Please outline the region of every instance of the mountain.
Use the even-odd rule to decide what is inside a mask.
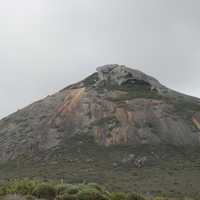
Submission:
[[[151,176],[157,174],[152,167],[161,166],[167,169],[171,166],[179,168],[180,160],[184,166],[191,166],[191,173],[188,177],[197,177],[197,168],[193,168],[194,164],[187,159],[195,159],[195,166],[198,165],[200,138],[200,100],[174,91],[164,86],[157,80],[139,71],[120,65],[107,65],[98,68],[96,72],[82,81],[67,87],[55,94],[32,104],[25,108],[5,118],[0,121],[0,179],[22,176],[41,176],[47,178],[66,178],[71,181],[84,180],[92,180],[116,186],[114,182],[116,175],[120,180],[119,187],[128,183],[135,184],[135,188],[138,190],[134,177],[138,178],[139,185],[144,184],[142,192],[155,191],[155,187],[144,177],[148,170],[152,170]],[[154,177],[151,179],[157,181],[157,188],[161,187],[162,177]],[[178,185],[175,192],[184,192],[183,182]],[[184,179],[186,175],[178,175],[172,170],[178,181]],[[164,177],[170,176],[170,172],[163,171],[159,168],[161,174],[165,173]],[[196,185],[191,188],[192,193],[198,185],[192,180]],[[120,179],[127,180],[128,176],[130,180],[124,182]],[[142,175],[140,170],[145,170]]]

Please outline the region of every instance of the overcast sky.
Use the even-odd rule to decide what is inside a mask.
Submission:
[[[152,75],[158,79],[164,84],[169,87],[185,93],[200,97],[200,0],[0,0],[0,97],[1,101],[0,108],[0,118],[5,116],[27,105],[32,102],[55,92],[63,88],[69,84],[80,80],[95,71],[95,67],[110,63],[124,64],[133,68],[136,68]]]

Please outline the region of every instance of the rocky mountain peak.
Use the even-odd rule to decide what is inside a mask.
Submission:
[[[98,75],[99,79],[100,82],[104,81],[105,82],[111,82],[112,84],[116,84],[120,86],[128,82],[133,84],[139,81],[144,83],[149,84],[152,90],[155,89],[158,91],[160,91],[165,87],[161,85],[159,81],[158,81],[154,78],[142,72],[141,71],[126,67],[127,66],[114,64],[112,65],[105,65],[97,68]]]
[[[135,147],[143,145],[154,145],[167,144],[180,146],[181,145],[200,145],[200,106],[196,99],[170,90],[163,86],[154,78],[134,69],[121,65],[106,65],[98,68],[96,72],[85,79],[66,88],[53,95],[47,97],[24,108],[0,121],[0,162],[14,159],[27,153],[31,155],[35,152],[44,152],[56,148],[61,149],[69,144],[73,140],[74,142],[85,141],[89,136],[95,145],[111,146],[112,145],[131,145]]]

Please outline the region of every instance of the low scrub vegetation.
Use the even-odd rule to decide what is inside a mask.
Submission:
[[[99,185],[94,183],[86,184],[68,184],[61,182],[62,183],[49,182],[45,182],[34,180],[25,179],[23,180],[16,180],[5,184],[0,187],[0,200],[149,200],[141,195],[135,193],[113,192],[108,191],[103,187]],[[148,199],[151,200],[169,200],[168,198],[157,197]]]

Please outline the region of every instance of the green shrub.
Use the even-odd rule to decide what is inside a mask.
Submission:
[[[97,190],[100,192],[103,192],[104,190],[99,184],[93,183],[89,183],[88,186]]]
[[[59,184],[55,186],[56,191],[56,195],[61,195],[65,193],[66,192],[67,184]]]
[[[108,197],[107,197],[103,194],[99,192],[91,190],[92,191],[87,190],[89,191],[82,191],[77,195],[78,199],[79,200],[108,200]]]
[[[56,200],[78,200],[77,196],[76,195],[62,194],[64,195],[60,195],[56,197]]]
[[[31,195],[27,195],[26,198],[26,200],[35,200],[35,197]]]
[[[56,196],[56,190],[55,186],[51,185],[53,184],[47,183],[43,183],[38,185],[37,186],[33,192],[33,195],[38,198],[42,198],[50,200],[54,199]]]
[[[125,193],[117,192],[113,193],[112,192],[110,196],[111,200],[126,200],[127,196]]]
[[[7,190],[6,190],[5,186],[1,187],[0,188],[0,196],[5,196],[7,194]]]
[[[145,198],[138,194],[132,193],[130,194],[128,194],[126,200],[145,200]]]
[[[37,184],[35,181],[25,180],[21,180],[23,181],[16,181],[18,182],[14,183],[14,187],[15,193],[17,193],[23,195],[28,195],[33,193],[33,191]]]
[[[69,184],[60,184],[62,185],[57,185],[56,187],[57,195],[56,200],[76,200],[77,198],[76,194],[78,194],[79,190],[78,186],[76,186]]]
[[[65,184],[60,184],[55,186],[57,196],[58,195],[69,194],[74,195],[72,194],[77,194],[79,191],[79,185]]]
[[[33,191],[37,185],[38,183],[39,182],[32,180],[24,179],[22,180],[16,180],[5,185],[0,188],[0,195],[13,194],[30,195],[34,192]]]
[[[17,194],[8,194],[10,195],[6,195],[3,199],[4,200],[26,200],[24,196]]]
[[[73,195],[78,194],[79,190],[80,189],[73,187],[75,188],[72,188],[68,190],[67,191],[69,195]]]

